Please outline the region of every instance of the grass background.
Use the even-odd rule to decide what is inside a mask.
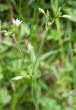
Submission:
[[[5,30],[10,31],[12,24],[12,20],[13,18],[22,20],[22,25],[21,23],[20,27],[15,29],[15,36],[23,57],[20,54],[19,50],[16,45],[16,43],[12,36],[13,35],[5,37],[4,33],[0,33],[0,110],[76,110],[76,1],[74,0],[9,0],[0,0],[0,30]],[[46,20],[45,16],[41,13],[39,12],[39,8],[42,8],[45,12],[49,11],[49,21],[51,21],[55,18],[56,19],[51,27],[46,32],[45,26]],[[61,10],[62,15],[68,15],[72,17],[69,20],[68,18],[56,18],[59,13],[59,7]],[[22,79],[17,81],[13,81],[12,78],[18,76],[24,76],[26,77]],[[31,76],[31,73],[33,77],[28,77]]]

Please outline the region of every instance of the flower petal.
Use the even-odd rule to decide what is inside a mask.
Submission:
[[[23,78],[25,76],[19,76],[12,78],[12,80],[19,80]]]

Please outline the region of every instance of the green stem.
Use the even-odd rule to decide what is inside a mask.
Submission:
[[[21,56],[23,60],[23,55],[21,50],[19,46],[18,47],[18,43],[15,37],[15,34],[13,37],[16,43],[18,49],[21,55]]]
[[[55,20],[57,31],[59,35],[60,41],[59,39],[60,50],[64,50],[63,51],[61,54],[61,56],[62,66],[65,67],[65,58],[64,47],[63,46],[61,33],[60,24],[59,18],[58,18]],[[56,16],[55,13],[56,15],[56,10],[58,10],[58,0],[55,0],[55,2],[52,0],[51,3],[52,3],[52,7],[54,15],[55,16]],[[54,9],[54,7],[55,7],[55,8]]]
[[[34,85],[33,87],[34,83],[36,85],[37,84],[36,79],[37,78],[33,76],[35,76],[34,72],[38,59],[38,58],[40,54],[40,52],[43,46],[46,36],[46,32],[45,31],[45,36],[44,36],[40,45],[40,47],[36,58],[35,62],[33,66],[32,73],[32,95],[35,106],[35,110],[39,110],[37,99],[37,97],[35,95],[37,91],[36,90],[36,86],[34,90]]]
[[[16,109],[15,106],[16,108],[17,98],[14,90],[13,93],[11,105],[10,110],[15,110]]]
[[[32,95],[35,106],[35,110],[39,110],[38,103],[37,99],[38,99],[36,95],[35,97],[35,95],[37,91],[36,90],[36,86],[34,90],[34,83],[36,85],[37,84],[37,80],[36,76],[34,72],[36,66],[40,53],[40,52],[42,49],[46,36],[48,30],[46,29],[44,33],[44,36],[41,42],[40,47],[38,51],[38,53],[35,61],[33,67],[31,75],[32,73]],[[53,23],[54,23],[55,19],[53,19],[52,22],[51,27]],[[47,21],[46,20],[46,22],[47,22]],[[34,93],[35,93],[35,94],[34,95]]]
[[[13,35],[13,37],[16,43],[16,45],[19,51],[22,58],[23,64],[24,66],[25,63],[23,55],[21,50],[16,39],[15,35]],[[29,71],[27,67],[26,68],[29,74]]]
[[[74,66],[74,58],[73,60],[74,56],[73,53],[72,49],[73,51],[72,46],[70,41],[69,43],[69,49],[70,55],[72,66],[73,73],[72,76],[74,80],[74,82],[73,82],[75,87],[74,88],[76,87],[75,84],[76,86],[75,82],[76,78],[76,74],[75,76],[76,72]],[[70,36],[72,33],[72,31],[70,22],[68,22],[68,34],[69,38],[72,36]]]

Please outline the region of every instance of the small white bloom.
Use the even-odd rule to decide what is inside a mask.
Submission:
[[[3,35],[7,36],[10,34],[6,33]]]
[[[31,44],[32,43],[28,43],[28,50],[31,50],[33,48]]]
[[[69,18],[70,20],[71,16],[67,15],[63,15],[60,17]]]
[[[13,19],[13,23],[14,25],[18,26],[23,22],[21,21],[17,19],[15,19],[17,20]]]
[[[41,8],[39,8],[39,11],[45,15],[45,13],[43,9]]]
[[[23,78],[25,76],[19,76],[12,78],[12,80],[19,80]]]

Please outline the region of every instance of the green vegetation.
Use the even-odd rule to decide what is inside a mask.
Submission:
[[[74,0],[0,0],[0,110],[76,110],[76,29],[76,1]]]

